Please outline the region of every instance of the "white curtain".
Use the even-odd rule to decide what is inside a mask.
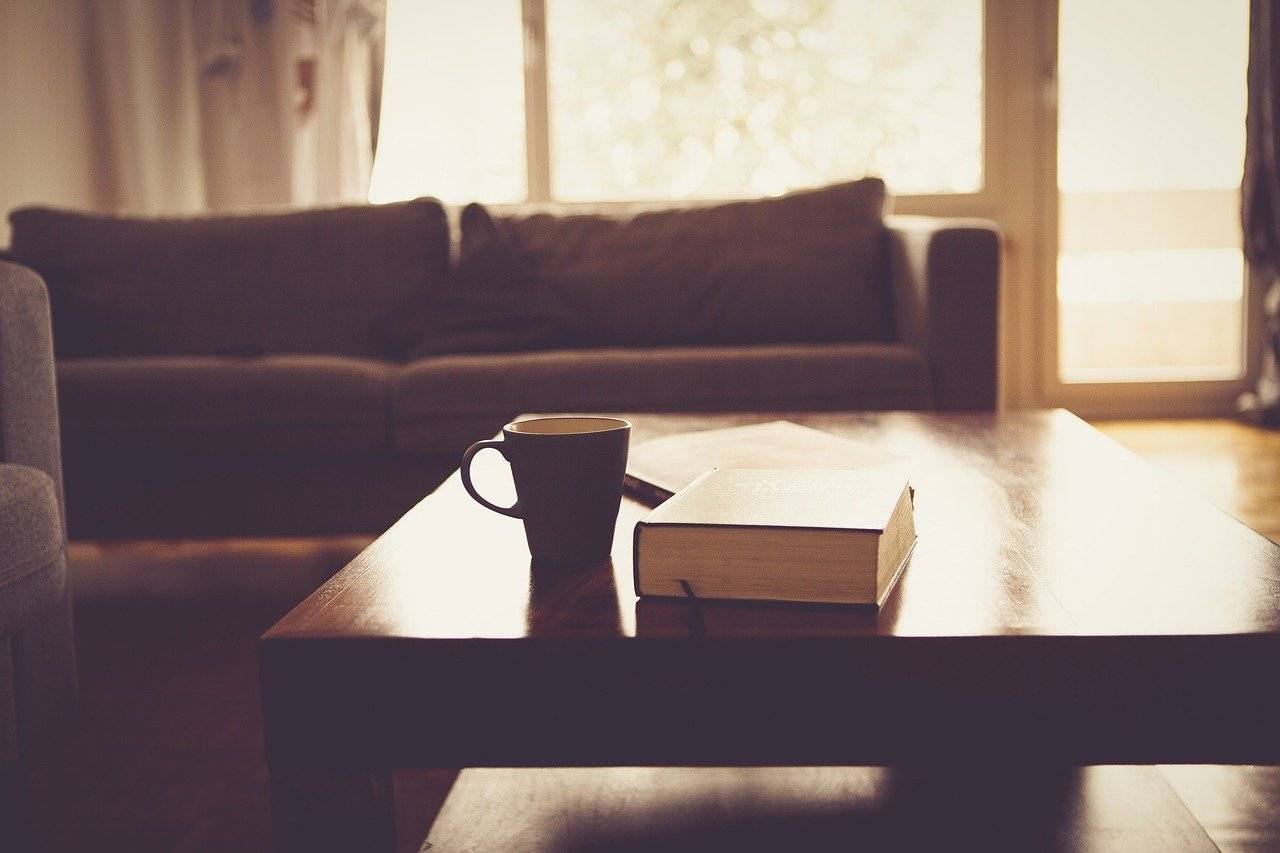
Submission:
[[[367,199],[373,156],[370,100],[373,93],[373,77],[374,52],[381,50],[380,30],[384,13],[384,5],[363,0],[316,0],[316,22],[308,33],[313,39],[309,49],[314,58],[314,107],[298,143],[301,150],[295,161],[295,189],[298,200],[318,204]]]
[[[203,171],[199,155],[200,129],[191,18],[160,0],[111,0],[101,3],[86,0],[90,57],[89,68],[94,116],[98,125],[94,162],[107,204],[123,211],[144,213],[200,211],[206,207]]]
[[[98,160],[113,208],[138,214],[237,210],[271,206],[365,201],[372,158],[370,121],[371,73],[383,18],[380,0],[86,0],[92,41],[91,71],[96,86],[101,136]]]

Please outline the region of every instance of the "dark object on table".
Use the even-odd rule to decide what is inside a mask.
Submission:
[[[617,418],[566,416],[524,419],[504,426],[501,439],[481,441],[471,446],[462,457],[461,477],[464,487],[475,500],[488,509],[523,521],[530,552],[535,560],[566,563],[593,563],[608,558],[620,504],[629,443],[630,423]],[[497,450],[510,462],[518,500],[510,507],[495,506],[476,490],[471,480],[471,462],[476,453],[488,447]]]

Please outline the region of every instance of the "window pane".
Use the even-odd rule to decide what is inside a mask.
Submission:
[[[1060,251],[1058,274],[1060,376],[1067,382],[1235,378],[1242,371],[1244,266],[1241,254],[1238,191],[1243,163],[1248,4],[1242,0],[1060,0],[1059,123]]]
[[[870,173],[883,176],[894,193],[973,192],[981,187],[982,0],[600,0],[547,0],[553,195],[567,200],[756,196]]]
[[[1073,381],[1095,381],[1219,378],[1236,374],[1242,361],[1241,308],[1244,272],[1241,251],[1234,249],[1168,249],[1158,250],[1082,252],[1063,254],[1058,261],[1062,360],[1064,376]]]
[[[1063,192],[1239,187],[1241,177],[1244,139],[1245,69],[1247,58],[1247,3],[1243,0],[1061,0],[1059,118],[1060,138],[1059,183]]]
[[[471,0],[467,3],[390,0],[387,12],[384,84],[378,148],[371,180],[370,201],[383,202],[431,195],[456,204],[476,200],[491,202],[523,201],[526,192],[523,84],[523,35],[519,0]]]

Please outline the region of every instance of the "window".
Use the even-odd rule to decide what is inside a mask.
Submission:
[[[1243,163],[1248,9],[1244,0],[1162,2],[1156,15],[1150,2],[1136,0],[1060,0],[1059,141],[1060,236],[1058,266],[1058,373],[1064,382],[1232,379],[1241,376],[1244,364],[1244,280],[1238,193]]]
[[[378,145],[370,186],[370,201],[383,202],[433,195],[449,202],[524,200],[526,193],[523,69],[523,34],[518,0],[470,0],[465,4],[436,0],[392,0],[387,9],[384,83]]]
[[[548,59],[553,196],[574,200],[764,195],[869,173],[881,175],[897,193],[968,192],[981,185],[981,3],[947,0],[884,3],[877,0],[776,0],[684,2],[677,0],[547,0]]]
[[[793,188],[878,173],[897,194],[969,193],[981,190],[983,134],[982,0],[551,0],[473,0],[467,4],[393,0],[388,9],[384,115],[371,190],[374,202],[432,194],[449,201],[518,201],[527,197],[579,201],[721,198],[775,194]]]

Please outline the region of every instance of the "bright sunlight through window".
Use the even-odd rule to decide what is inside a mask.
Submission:
[[[1241,252],[1238,191],[1243,163],[1248,9],[1245,0],[1163,0],[1153,18],[1153,3],[1136,0],[1061,0],[1059,114],[1060,252],[1058,274],[1060,376],[1066,382],[1235,378],[1243,371],[1244,267]]]
[[[550,175],[551,196],[564,201],[750,197],[876,173],[898,194],[972,192],[982,186],[982,0],[560,0],[546,0],[546,45],[536,43],[536,26],[524,33],[520,0],[391,0],[388,11],[383,116],[370,196],[374,202],[433,195],[450,202],[524,200],[531,165]],[[548,96],[524,99],[525,61],[547,74]],[[526,127],[548,136],[529,150],[550,152],[547,164],[526,163]]]
[[[568,199],[726,197],[776,194],[794,188],[875,173],[898,194],[975,191],[981,187],[981,81],[982,9],[980,0],[702,0],[548,0],[549,61],[554,195]]]
[[[523,79],[523,38],[519,0],[470,0],[464,4],[439,0],[392,0],[387,7],[385,70],[379,140],[370,187],[370,200],[377,203],[431,195],[455,204],[475,200],[498,202],[523,200],[526,194]]]

